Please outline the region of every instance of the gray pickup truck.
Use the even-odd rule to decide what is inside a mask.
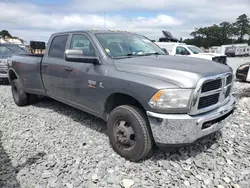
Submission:
[[[198,139],[211,134],[223,127],[222,121],[231,114],[235,106],[235,99],[231,94],[234,77],[230,67],[212,61],[186,57],[169,56],[158,46],[145,37],[134,33],[113,31],[88,31],[72,31],[53,34],[50,38],[44,55],[15,55],[8,62],[8,75],[12,90],[13,98],[17,106],[24,106],[36,102],[37,95],[44,95],[99,117],[107,123],[107,130],[111,146],[119,154],[130,161],[137,161],[151,156],[153,146],[192,144]]]

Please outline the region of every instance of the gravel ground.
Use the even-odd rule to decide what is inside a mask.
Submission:
[[[89,188],[100,187],[114,188],[125,187],[139,188],[167,187],[221,187],[250,188],[250,135],[250,122],[249,118],[250,112],[250,83],[235,83],[235,94],[238,103],[235,112],[225,123],[225,127],[213,136],[196,144],[167,153],[157,150],[152,158],[140,163],[132,163],[123,159],[112,150],[109,144],[104,121],[55,101],[48,99],[44,99],[32,106],[24,107],[18,107],[13,103],[9,85],[0,85],[0,188],[18,187],[27,188],[58,187],[62,188],[85,187]]]

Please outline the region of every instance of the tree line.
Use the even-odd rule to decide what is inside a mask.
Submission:
[[[212,26],[197,28],[194,29],[196,30],[190,33],[190,34],[193,38],[186,39],[182,41],[182,38],[181,41],[187,44],[194,45],[207,48],[213,46],[219,46],[227,44],[244,43],[248,43],[250,46],[250,19],[246,14],[242,14],[237,18],[235,22],[232,23],[225,21],[217,25],[218,24],[213,24]]]
[[[24,40],[23,39],[16,36],[12,36],[9,32],[10,31],[5,30],[1,30],[3,31],[0,31],[0,36],[4,38],[6,37],[14,39],[18,39],[22,42],[24,42]]]

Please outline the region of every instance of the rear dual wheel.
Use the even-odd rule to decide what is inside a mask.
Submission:
[[[118,154],[127,159],[135,162],[143,159],[147,157],[152,154],[152,150],[153,140],[150,131],[146,115],[139,109],[137,107],[125,105],[117,107],[111,112],[107,122],[107,128],[110,142],[113,148]]]
[[[17,79],[16,79],[11,82],[11,88],[12,94],[14,101],[17,106],[24,106],[35,103],[37,98],[37,95],[27,93],[22,89],[20,81]]]

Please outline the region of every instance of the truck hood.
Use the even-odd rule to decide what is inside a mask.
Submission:
[[[114,64],[117,70],[120,71],[132,73],[150,77],[157,79],[163,80],[170,83],[178,86],[182,88],[195,88],[199,80],[203,77],[214,75],[231,71],[230,67],[208,60],[200,59],[196,58],[182,57],[162,55],[157,56],[145,56],[114,60]]]

